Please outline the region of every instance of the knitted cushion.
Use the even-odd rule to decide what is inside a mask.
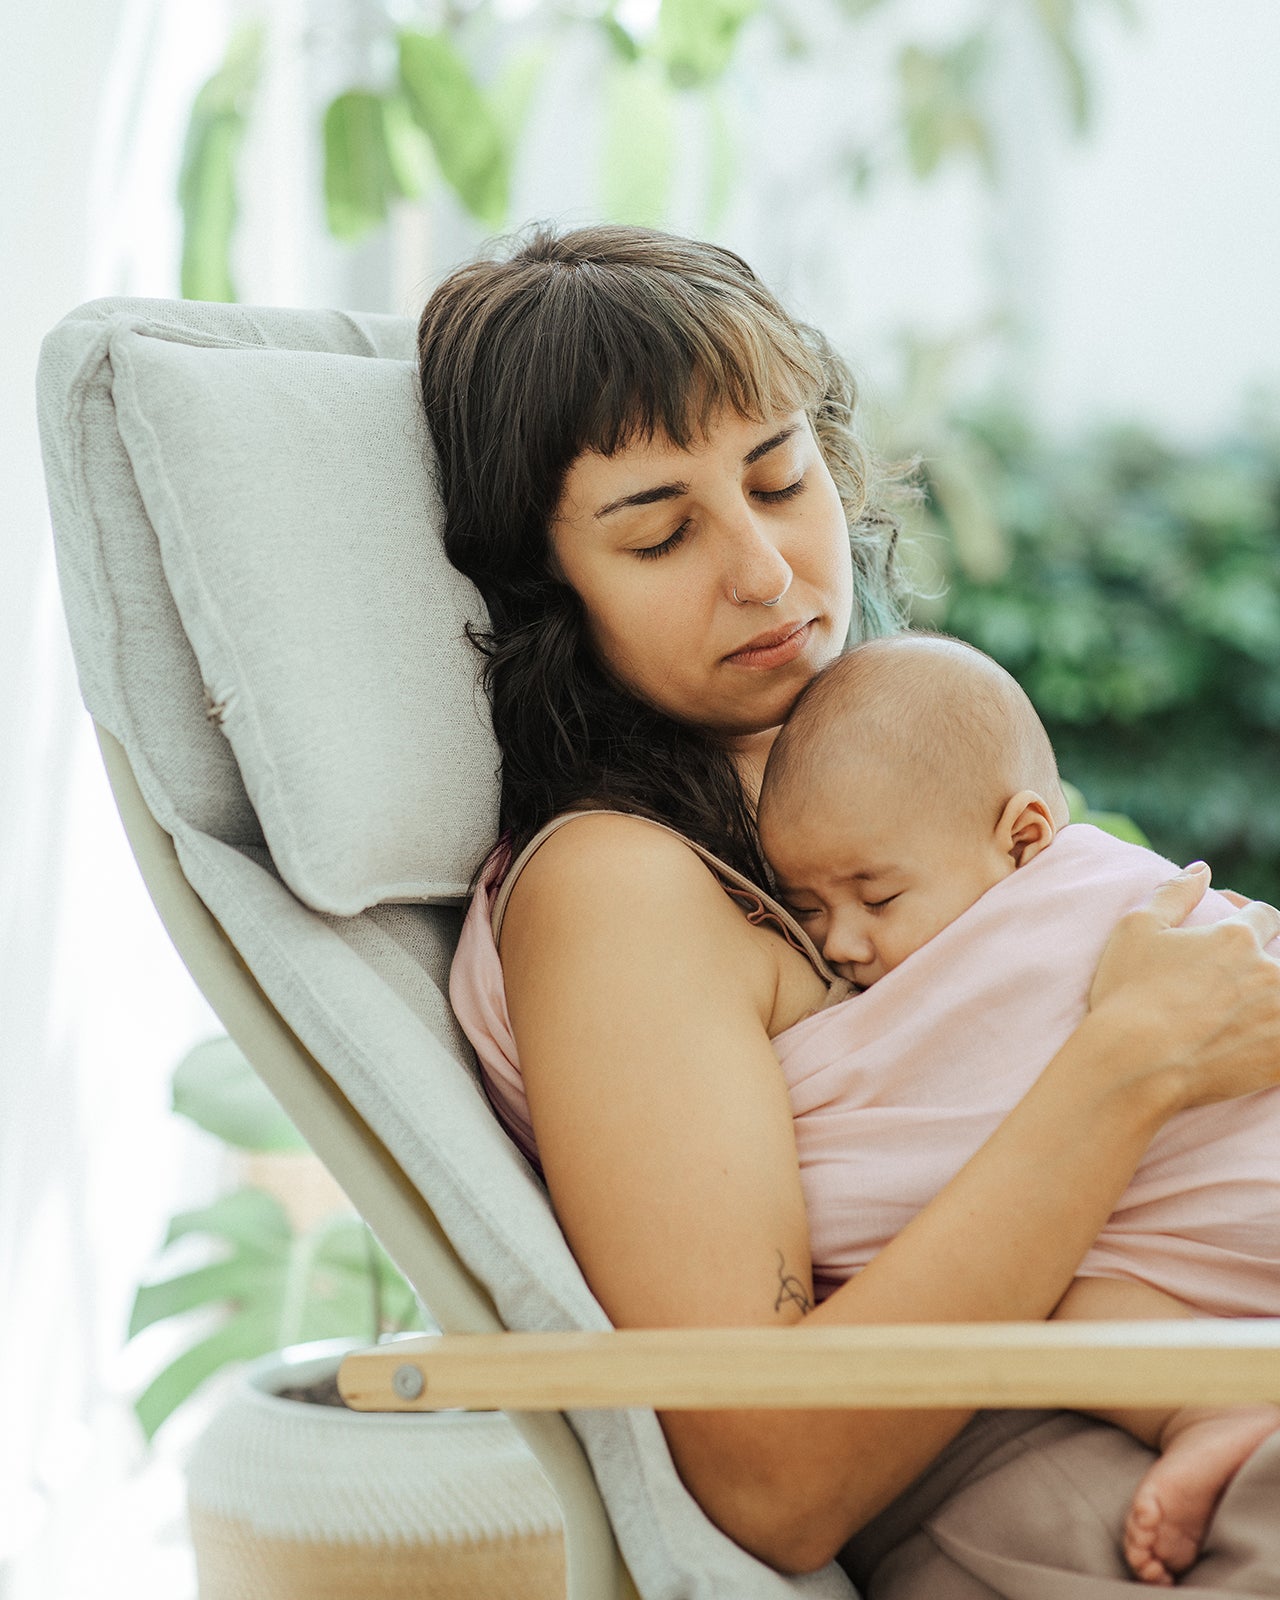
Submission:
[[[244,804],[209,808],[208,791],[244,788],[278,868],[295,895],[317,909],[347,916],[383,900],[457,900],[496,833],[498,759],[466,621],[485,621],[480,597],[443,555],[429,449],[412,362],[319,350],[268,348],[133,316],[119,316],[95,330],[97,346],[71,396],[87,415],[83,477],[103,501],[101,577],[113,592],[130,585],[138,566],[116,542],[124,522],[152,533],[150,592],[181,618],[175,632],[162,613],[150,671],[131,683],[127,720],[163,728],[152,742],[161,761],[172,766],[164,735],[180,750],[192,739],[165,724],[174,693],[189,702],[198,681],[205,715],[228,741],[236,759],[221,767],[206,726],[199,769],[175,799],[189,819],[239,843],[253,839]],[[109,430],[114,490],[102,495],[102,432]],[[134,503],[126,517],[117,511],[121,486]]]
[[[496,751],[477,677],[477,654],[464,632],[468,617],[483,619],[477,595],[444,557],[412,364],[341,355],[194,346],[123,329],[111,344],[116,416],[160,548],[166,577],[201,669],[212,715],[230,742],[274,860],[293,892],[315,908],[348,915],[379,901],[457,897],[496,833]]]

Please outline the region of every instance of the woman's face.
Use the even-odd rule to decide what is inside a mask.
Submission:
[[[803,685],[844,647],[851,619],[852,573],[846,521],[836,488],[803,410],[760,423],[728,410],[717,414],[704,437],[684,451],[664,436],[630,445],[611,457],[586,452],[570,466],[550,533],[554,558],[587,610],[592,641],[605,668],[637,697],[684,722],[706,728],[744,752],[780,724]]]

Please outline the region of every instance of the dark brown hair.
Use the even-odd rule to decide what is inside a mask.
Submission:
[[[475,583],[488,608],[490,627],[471,636],[487,657],[485,678],[502,758],[501,828],[517,851],[556,812],[587,801],[653,816],[689,835],[760,882],[766,881],[751,810],[730,755],[701,729],[686,726],[631,696],[603,671],[588,641],[583,604],[553,568],[548,532],[569,465],[586,450],[611,455],[634,440],[664,435],[686,448],[723,406],[758,421],[804,407],[842,499],[849,527],[855,582],[854,638],[884,634],[900,626],[901,583],[895,562],[896,520],[879,504],[872,463],[851,429],[857,391],[847,367],[816,331],[794,321],[739,257],[723,247],[638,228],[599,225],[561,234],[542,226],[449,274],[424,307],[418,331],[419,375],[445,512],[444,546],[452,563]]]

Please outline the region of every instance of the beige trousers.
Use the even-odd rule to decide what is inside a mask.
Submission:
[[[1121,1555],[1120,1532],[1136,1483],[1154,1458],[1149,1450],[1117,1429],[1069,1412],[981,1412],[927,1473],[848,1546],[840,1558],[865,1600],[1129,1600],[1154,1591],[1132,1579]],[[1216,1512],[1199,1562],[1176,1587],[1180,1600],[1212,1600],[1241,1595],[1280,1597],[1280,1435],[1274,1435],[1253,1455],[1228,1488]]]

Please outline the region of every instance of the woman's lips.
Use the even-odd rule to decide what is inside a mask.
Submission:
[[[803,622],[795,622],[758,636],[747,645],[725,657],[726,662],[749,668],[762,669],[772,668],[790,662],[805,648],[812,631],[814,619]]]

